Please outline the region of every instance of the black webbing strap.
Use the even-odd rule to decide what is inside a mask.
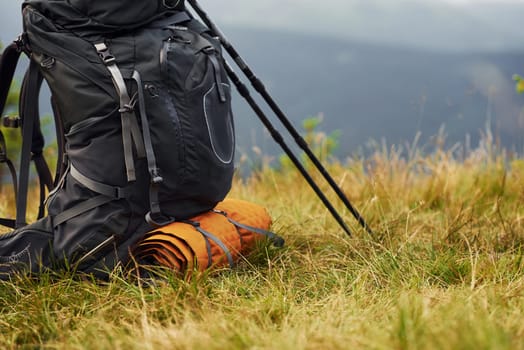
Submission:
[[[53,223],[53,227],[57,227],[63,223],[90,210],[94,209],[107,203],[108,203],[115,199],[113,198],[102,195],[98,195],[100,196],[93,197],[88,200],[81,202],[81,203],[70,208],[53,217],[52,221]]]
[[[42,219],[45,215],[45,211],[46,205],[45,206],[46,200],[46,187],[44,183],[43,183],[40,178],[39,185],[39,194],[40,192],[39,200],[39,205],[38,209],[37,220],[38,220]]]
[[[20,56],[24,48],[25,39],[22,34],[18,39],[5,48],[0,57],[0,114],[2,114],[6,105],[9,92]],[[0,131],[0,162],[7,164],[11,174],[13,183],[15,200],[17,204],[17,214],[18,212],[18,184],[16,170],[12,162],[7,155],[7,150],[5,140],[3,135]],[[13,219],[6,219],[2,218],[0,221],[0,225],[14,229],[17,225],[17,221]]]
[[[225,91],[224,87],[224,83],[220,74],[220,64],[217,58],[214,53],[215,49],[210,50],[204,50],[204,53],[206,53],[213,67],[215,78],[216,86],[219,96],[221,102],[223,103],[227,102],[226,94]]]
[[[32,159],[34,163],[40,180],[43,185],[50,191],[54,188],[54,180],[48,165],[42,153],[36,153],[38,154],[33,153]]]
[[[57,140],[57,149],[58,153],[57,157],[58,163],[56,167],[53,188],[57,187],[67,169],[68,165],[64,156],[65,152],[65,134],[62,121],[60,110],[57,104],[56,100],[52,95],[51,99],[51,103],[53,111],[55,124],[55,128]]]
[[[46,198],[46,187],[49,192],[54,188],[53,179],[49,167],[43,155],[45,142],[41,127],[39,107],[39,95],[43,80],[43,76],[38,69],[37,87],[31,87],[30,95],[23,100],[20,108],[20,112],[22,116],[25,114],[26,110],[29,106],[27,104],[33,105],[34,110],[29,111],[33,114],[30,118],[34,124],[32,132],[31,151],[31,159],[34,163],[37,173],[40,185],[40,196],[38,216],[37,219],[41,219],[45,214],[45,207],[44,203]],[[25,120],[22,117],[22,126]]]
[[[32,159],[35,165],[39,180],[40,186],[40,197],[38,215],[37,219],[40,219],[44,217],[45,213],[46,187],[49,192],[53,191],[54,186],[54,182],[48,165],[44,157],[42,152],[38,154],[33,154]]]
[[[111,200],[115,200],[124,198],[129,197],[131,193],[129,189],[110,185],[99,182],[89,178],[81,173],[72,163],[70,166],[70,172],[71,176],[84,186],[92,191],[105,196],[111,199]]]
[[[16,225],[16,221],[14,219],[10,219],[0,218],[0,225],[8,228],[15,229]]]
[[[125,162],[128,182],[136,181],[136,177],[133,153],[133,143],[135,147],[139,158],[145,157],[145,152],[143,143],[139,128],[134,113],[134,103],[129,96],[125,82],[121,72],[116,63],[116,59],[111,53],[106,44],[102,42],[94,45],[96,50],[105,66],[111,74],[112,80],[120,100],[120,108],[122,127],[122,133]]]
[[[31,160],[33,160],[36,168],[40,184],[40,197],[38,215],[38,219],[42,218],[45,214],[45,208],[46,190],[51,191],[55,185],[48,165],[43,155],[44,143],[44,137],[41,129],[39,107],[39,96],[43,78],[38,66],[35,62],[31,61],[29,68],[25,75],[20,94],[20,117],[22,128],[22,145],[20,165],[20,175],[18,187],[16,228],[25,226],[26,222],[27,200],[29,181],[29,168]]]
[[[26,225],[27,199],[29,182],[29,170],[32,154],[33,137],[35,127],[39,118],[38,105],[38,96],[42,79],[38,65],[32,60],[24,78],[20,95],[20,115],[22,123],[22,149],[21,154],[17,201],[16,228],[22,227]]]
[[[11,44],[5,48],[1,56],[0,65],[0,114],[3,113],[6,103],[9,91],[20,56],[22,51],[20,41],[16,41]]]
[[[161,212],[159,197],[159,189],[163,182],[163,178],[161,177],[159,168],[157,166],[156,158],[153,147],[150,129],[145,107],[145,101],[142,83],[140,75],[137,71],[134,71],[133,78],[137,84],[138,106],[138,113],[139,113],[142,126],[142,132],[148,167],[148,169],[150,176],[150,189],[149,193],[150,207],[150,212],[146,214],[146,221],[153,226],[162,227],[176,220],[173,218],[164,216]]]
[[[72,177],[88,189],[99,194],[98,196],[93,197],[74,206],[58,214],[52,218],[53,227],[57,227],[67,221],[88,211],[96,208],[115,200],[116,200],[130,196],[130,191],[127,189],[102,183],[89,178],[76,169],[72,163],[69,163],[69,168],[67,170]],[[61,182],[65,177],[65,173],[62,177]],[[58,188],[62,185],[59,184],[57,188]]]
[[[7,154],[7,148],[4,136],[2,132],[0,130],[0,163],[5,163],[8,167],[11,174],[14,192],[15,199],[16,199],[18,190],[17,181],[17,177],[16,170],[13,163],[12,162],[9,158]]]
[[[17,179],[16,170],[11,160],[8,158],[5,140],[2,132],[0,130],[0,163],[6,163],[8,167],[12,177],[13,188],[14,192],[15,202],[17,197]],[[13,229],[16,227],[16,221],[13,219],[0,218],[0,226],[7,227]]]
[[[15,72],[22,50],[21,44],[22,42],[22,36],[16,41],[15,41],[5,48],[0,57],[0,115],[3,113]],[[12,162],[8,157],[7,152],[7,148],[4,136],[0,130],[0,163],[6,163],[11,174],[13,183],[15,200],[17,199],[18,193],[17,177],[16,170]],[[0,219],[0,225],[13,228],[15,221],[11,219]]]

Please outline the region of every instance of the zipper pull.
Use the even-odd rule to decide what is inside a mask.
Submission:
[[[213,66],[214,71],[215,75],[215,79],[220,100],[223,103],[227,102],[227,99],[223,84],[221,75],[220,74],[220,65],[218,60],[215,54],[216,50],[211,46],[204,49],[203,50],[203,51],[209,58]]]

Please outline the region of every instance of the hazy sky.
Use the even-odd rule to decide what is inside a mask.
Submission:
[[[512,3],[524,5],[524,0],[321,0],[267,0],[263,1],[229,0],[200,0],[201,4],[220,25],[234,25],[244,27],[255,27],[262,29],[289,30],[302,33],[311,32],[341,38],[349,38],[372,42],[398,43],[416,47],[422,46],[440,49],[448,48],[455,49],[475,47],[481,49],[506,48],[508,44],[520,48],[524,42],[524,34],[520,29],[522,21],[519,13],[512,8],[506,8],[505,12],[493,11],[505,4]],[[20,33],[21,25],[20,6],[24,0],[0,0],[0,42],[7,42]],[[313,22],[321,25],[311,26]],[[276,3],[279,10],[275,11]]]
[[[524,0],[425,0],[428,1],[438,1],[445,2],[453,4],[464,4],[485,3],[524,3]]]

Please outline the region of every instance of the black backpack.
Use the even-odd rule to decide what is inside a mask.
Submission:
[[[17,195],[17,219],[3,219],[0,223],[14,228],[13,232],[0,237],[0,273],[4,279],[19,271],[38,273],[43,269],[67,267],[103,278],[119,264],[127,264],[130,249],[147,231],[177,220],[184,220],[213,208],[230,190],[234,169],[235,138],[231,107],[231,88],[225,71],[220,42],[210,35],[207,28],[192,17],[185,9],[182,0],[70,0],[66,1],[28,0],[23,3],[24,33],[4,51],[0,64],[0,111],[4,109],[6,98],[18,57],[24,51],[31,59],[22,86],[18,119],[7,118],[4,125],[22,128],[23,141],[19,177],[15,184]],[[43,157],[44,143],[39,121],[38,96],[43,78],[50,87],[61,160],[53,177]],[[41,202],[45,202],[46,216],[42,204],[38,220],[30,225],[25,224],[30,160],[35,163],[41,184]],[[8,162],[5,145],[0,142],[0,162]]]

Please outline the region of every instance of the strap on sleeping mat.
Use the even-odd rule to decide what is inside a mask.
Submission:
[[[219,246],[226,255],[229,264],[232,269],[235,265],[232,254],[225,244],[217,237],[213,234],[207,231],[202,228],[199,222],[188,220],[180,221],[192,225],[197,231],[203,235],[206,240],[206,242],[208,249],[208,254],[211,258],[210,246],[207,244],[209,239]]]
[[[281,237],[270,231],[255,227],[241,223],[232,219],[228,216],[227,212],[215,209],[213,212],[220,214],[226,217],[229,222],[235,226],[255,233],[266,236],[272,242],[274,246],[279,247],[283,247],[286,241]]]

